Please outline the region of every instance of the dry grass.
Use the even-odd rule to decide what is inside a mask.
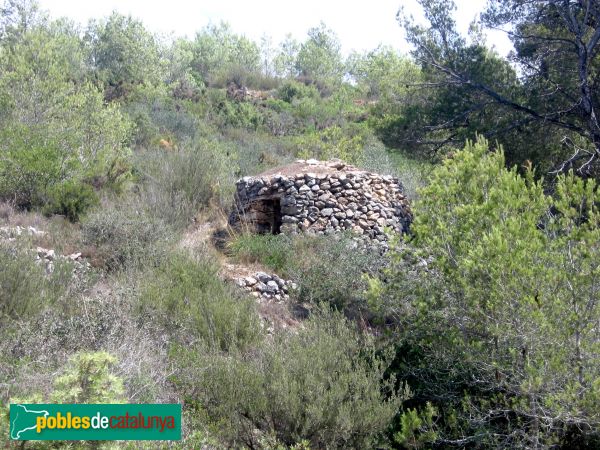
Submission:
[[[49,249],[54,249],[57,253],[66,255],[77,252],[86,253],[84,246],[81,240],[80,225],[72,223],[62,216],[56,216],[46,217],[38,212],[30,211],[20,211],[14,208],[8,203],[0,203],[0,226],[11,228],[15,228],[20,227],[25,229],[23,237],[29,239],[31,246],[37,246]],[[36,234],[30,234],[27,230],[31,227],[42,233]]]
[[[172,374],[167,353],[169,342],[168,338],[158,333],[151,324],[140,324],[134,309],[133,301],[137,295],[136,288],[126,280],[104,279],[86,293],[64,301],[63,308],[48,309],[36,317],[11,324],[0,344],[0,355],[5,363],[0,371],[0,401],[8,401],[11,397],[28,396],[38,393],[47,398],[52,390],[55,376],[75,352],[104,350],[117,357],[119,361],[116,374],[124,379],[127,397],[131,401],[156,403],[181,401],[169,386],[168,377]]]
[[[46,225],[47,220],[41,213],[37,212],[22,211],[15,208],[8,202],[2,202],[0,205],[0,220],[3,226],[15,227],[18,226],[26,228],[30,226],[36,228],[42,228]]]

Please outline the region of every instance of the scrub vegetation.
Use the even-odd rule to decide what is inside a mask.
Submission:
[[[223,23],[205,26],[192,39],[158,38],[137,19],[116,12],[83,25],[49,17],[34,0],[5,0],[0,10],[0,433],[6,448],[100,448],[400,449],[454,448],[591,449],[600,448],[600,190],[598,186],[600,45],[600,9],[595,1],[491,1],[468,38],[456,32],[453,1],[420,0],[428,25],[418,25],[400,12],[398,19],[413,50],[406,55],[385,47],[345,56],[335,32],[322,23],[309,30],[304,40],[254,42]],[[341,159],[362,169],[399,177],[412,204],[413,222],[407,235],[389,235],[387,252],[350,234],[258,235],[226,228],[237,180],[288,164],[298,159]],[[8,404],[23,403],[182,403],[182,442],[8,442]],[[251,270],[273,273],[289,282],[285,302],[266,304],[234,284],[228,274]],[[508,27],[516,50],[506,59],[485,42],[483,27]]]

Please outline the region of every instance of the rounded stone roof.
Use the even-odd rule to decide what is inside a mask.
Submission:
[[[300,159],[292,163],[282,167],[270,169],[252,178],[272,177],[276,175],[288,176],[293,176],[306,173],[322,174],[345,173],[352,172],[361,173],[365,173],[366,171],[357,168],[338,159],[333,159],[326,161],[320,161],[313,159],[304,160]]]

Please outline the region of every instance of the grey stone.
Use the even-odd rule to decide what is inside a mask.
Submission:
[[[281,209],[282,214],[287,215],[296,215],[299,213],[299,209],[297,205],[290,205],[288,206],[283,206]]]
[[[297,201],[296,198],[297,197],[285,195],[287,196],[282,197],[281,202],[281,206],[295,205]]]
[[[256,284],[258,280],[256,278],[249,276],[244,279],[247,286],[252,286]]]
[[[267,281],[266,290],[269,293],[276,294],[279,290],[279,288],[278,283],[272,280],[268,282]]]
[[[265,283],[271,280],[272,278],[272,277],[264,272],[257,272],[255,275],[256,278],[260,281],[264,283]]]
[[[363,220],[359,220],[359,222],[358,223],[361,228],[366,229],[370,228],[370,227],[367,221]]]

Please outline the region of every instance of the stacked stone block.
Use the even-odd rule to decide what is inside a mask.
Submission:
[[[401,182],[396,178],[360,170],[339,161],[321,162],[310,160],[296,162],[303,170],[292,175],[279,173],[254,177],[244,177],[236,183],[235,207],[230,219],[230,224],[236,227],[244,226],[255,232],[264,233],[293,233],[304,232],[322,234],[347,230],[381,241],[385,240],[385,228],[401,233],[407,232],[412,217],[408,201],[404,194]]]

